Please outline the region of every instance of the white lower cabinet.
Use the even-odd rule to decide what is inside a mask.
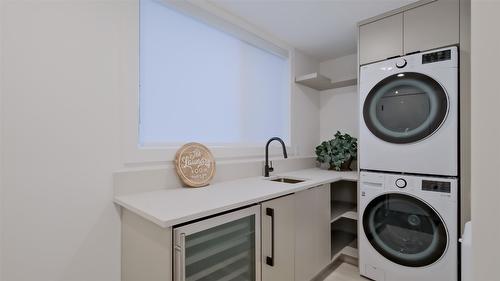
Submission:
[[[122,209],[121,246],[121,281],[136,281],[140,280],[149,281],[172,281],[172,254],[172,228],[162,228],[148,220],[140,216],[125,209]]]
[[[261,203],[262,255],[262,281],[309,281],[324,269],[331,262],[330,211],[330,185],[326,184],[308,189],[294,194]]]
[[[330,263],[331,259],[331,255],[330,218],[330,185],[328,184],[295,193],[295,281],[309,281],[314,277]]]
[[[208,280],[227,281],[309,281],[324,269],[330,262],[330,188],[327,184],[264,202],[245,208],[165,229],[126,210],[122,213],[122,280],[175,281],[204,281]]]
[[[294,281],[294,259],[295,237],[295,218],[294,216],[295,198],[294,194],[282,197],[261,203],[261,228],[262,232],[261,236],[262,250],[262,281]]]

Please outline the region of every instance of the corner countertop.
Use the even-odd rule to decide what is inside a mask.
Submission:
[[[201,188],[185,188],[165,189],[149,192],[114,197],[114,202],[124,208],[164,228],[223,212],[268,200],[324,184],[342,180],[355,181],[359,178],[357,172],[341,172],[325,170],[317,168],[306,169],[274,175],[269,178],[281,177],[285,176],[296,179],[305,179],[304,182],[292,184],[269,181],[263,177],[255,177],[217,183]]]

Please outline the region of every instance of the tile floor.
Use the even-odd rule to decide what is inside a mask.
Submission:
[[[357,267],[348,263],[343,262],[345,263],[342,263],[326,277],[323,281],[369,281],[369,279],[364,278],[359,275],[359,271]]]

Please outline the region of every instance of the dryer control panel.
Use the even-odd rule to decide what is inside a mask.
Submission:
[[[451,193],[451,182],[441,181],[422,180],[422,190],[426,191],[430,191],[446,193]]]
[[[423,54],[422,57],[422,64],[426,64],[431,63],[442,61],[451,60],[451,50],[449,49],[447,50],[443,50],[435,52]]]

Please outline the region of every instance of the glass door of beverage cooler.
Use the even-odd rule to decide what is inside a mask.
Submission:
[[[174,281],[261,281],[260,272],[261,267],[260,256],[260,209],[258,205],[189,224],[174,228]]]

